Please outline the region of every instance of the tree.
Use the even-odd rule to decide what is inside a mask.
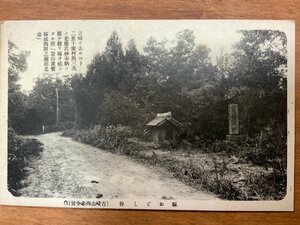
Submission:
[[[58,101],[60,110],[60,115],[59,115],[61,122],[72,121],[74,120],[74,117],[70,118],[69,119],[70,115],[74,115],[74,108],[71,96],[71,92],[69,84],[65,83],[60,79],[52,77],[48,75],[37,78],[35,85],[33,89],[29,94],[27,101],[27,107],[30,111],[36,118],[36,124],[34,128],[37,131],[41,130],[42,126],[45,125],[53,126],[56,124],[57,100],[56,89],[58,89],[59,97]],[[70,106],[72,108],[70,111]]]
[[[22,132],[23,130],[22,125],[22,121],[24,121],[24,116],[25,106],[24,104],[26,97],[20,90],[20,86],[17,82],[19,79],[19,74],[27,70],[27,57],[29,56],[29,52],[25,51],[20,51],[17,46],[13,43],[9,41],[8,44],[8,64],[9,62],[8,74],[8,125],[13,128],[18,132]]]
[[[83,125],[88,125],[95,122],[95,115],[96,107],[91,96],[91,90],[87,87],[91,86],[87,84],[87,79],[81,74],[74,74],[68,78],[67,82],[70,88],[71,96],[71,101],[74,106],[74,119],[76,123],[76,125],[85,126]]]
[[[286,70],[287,66],[286,49],[286,37],[283,32],[268,30],[253,30],[249,31],[240,31],[243,35],[242,39],[235,45],[235,50],[232,54],[231,59],[231,64],[228,68],[227,75],[227,91],[226,98],[231,102],[240,103],[242,125],[244,124],[245,132],[251,135],[261,131],[262,129],[270,124],[277,124],[284,135],[286,128],[286,101],[287,97]]]
[[[194,66],[190,61],[195,47],[195,37],[192,30],[186,29],[182,31],[181,31],[176,34],[176,45],[172,48],[170,50],[170,55],[168,63],[168,74],[170,75],[170,79],[172,79],[177,82],[181,84],[180,85],[185,87],[190,85],[191,81],[192,75],[195,69],[194,68],[195,64]]]
[[[149,72],[152,71],[161,76],[167,76],[168,74],[168,67],[169,53],[165,46],[166,42],[166,40],[160,41],[160,42],[155,39],[156,38],[150,37],[148,40],[144,49],[145,54],[147,71]]]
[[[176,35],[177,39],[176,45],[170,50],[171,58],[170,64],[171,74],[173,76],[177,79],[183,79],[186,81],[185,77],[189,77],[193,72],[192,64],[189,63],[195,47],[195,37],[192,30],[186,29],[182,31],[181,31]]]
[[[126,69],[124,59],[124,53],[122,47],[122,45],[117,33],[114,31],[108,40],[105,50],[102,54],[97,54],[91,63],[88,67],[86,78],[82,80],[82,90],[85,89],[82,93],[85,97],[87,101],[85,105],[87,112],[90,117],[86,117],[86,121],[83,123],[96,123],[101,116],[96,113],[98,108],[102,105],[105,97],[105,93],[114,90],[120,90],[120,84],[126,75]]]
[[[127,66],[127,70],[131,72],[129,73],[135,73],[139,72],[139,68],[141,67],[142,61],[141,56],[137,48],[134,40],[132,39],[130,40],[129,40],[125,53],[125,61]]]
[[[124,61],[124,53],[122,47],[122,45],[117,33],[114,31],[109,39],[108,39],[105,51],[103,52],[103,56],[105,61],[104,65],[103,78],[104,76],[105,87],[110,88],[117,88],[119,84],[123,77],[123,73],[125,72]]]
[[[136,126],[140,122],[143,115],[141,111],[138,107],[136,103],[132,99],[121,94],[120,92],[116,91],[112,91],[110,92],[105,94],[105,98],[103,104],[99,107],[98,111],[100,112],[97,114],[102,116],[97,120],[101,121],[101,124],[108,125],[120,125],[118,124]]]
[[[29,56],[30,52],[26,51],[20,51],[17,46],[13,43],[9,41],[8,44],[8,61],[9,65],[8,72],[8,93],[12,93],[16,92],[20,90],[20,88],[17,82],[19,79],[19,73],[21,73],[27,70],[27,57]],[[10,100],[14,100],[13,99],[9,97]]]
[[[145,65],[145,61],[144,57],[140,54],[133,39],[131,39],[128,43],[127,48],[126,46],[124,61],[125,70],[123,74],[122,81],[118,84],[120,92],[126,96],[130,94],[140,78],[141,78],[141,74],[144,69]]]

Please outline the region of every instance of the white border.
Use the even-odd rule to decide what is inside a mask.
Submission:
[[[0,135],[0,203],[6,205],[34,206],[55,207],[85,208],[136,209],[163,210],[193,210],[235,211],[294,211],[294,172],[295,142],[295,21],[279,20],[176,20],[178,23],[196,21],[200,25],[204,23],[210,23],[221,26],[230,26],[230,28],[247,30],[258,29],[275,29],[285,32],[287,37],[288,69],[288,99],[287,103],[288,111],[288,152],[287,157],[288,161],[287,194],[283,200],[277,201],[238,201],[216,200],[203,200],[199,201],[189,200],[177,200],[177,207],[172,207],[172,200],[134,199],[101,199],[101,201],[108,201],[110,205],[102,207],[98,206],[93,207],[83,206],[64,206],[65,199],[55,198],[38,198],[14,197],[7,189],[7,116],[8,94],[7,92],[8,82],[7,76],[8,72],[8,37],[6,25],[12,23],[18,23],[18,21],[10,21],[2,22],[1,27],[1,42],[0,69],[1,73],[0,80],[0,126],[1,130]],[[25,21],[29,23],[67,23],[83,22],[80,20],[51,20],[53,21],[46,20],[42,21]],[[134,23],[142,23],[147,20],[125,20]],[[76,201],[80,200],[99,201],[99,199],[67,199]],[[175,21],[173,20],[161,20],[160,22],[165,23]],[[159,207],[159,202],[165,202],[165,207]],[[119,201],[124,201],[125,205],[120,208]],[[151,201],[150,207],[146,204]],[[95,23],[99,20],[94,20]]]

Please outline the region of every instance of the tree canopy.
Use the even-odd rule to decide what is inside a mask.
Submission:
[[[35,86],[28,96],[20,94],[16,81],[19,73],[26,70],[26,53],[15,54],[13,50],[17,47],[10,43],[9,60],[10,66],[9,73],[10,85],[9,92],[20,95],[19,100],[28,109],[27,113],[37,120],[37,126],[44,124],[55,124],[56,103],[55,88],[59,87],[61,93],[60,104],[71,106],[69,114],[76,108],[76,115],[62,120],[76,120],[82,126],[88,126],[92,124],[113,125],[120,124],[144,129],[147,122],[153,118],[156,113],[171,111],[173,116],[183,124],[192,137],[215,138],[224,138],[228,131],[228,119],[227,108],[229,103],[236,103],[240,106],[241,130],[250,136],[260,132],[266,126],[277,126],[280,131],[284,132],[286,125],[287,65],[286,50],[286,38],[284,33],[271,30],[261,30],[239,31],[242,35],[241,39],[234,45],[232,52],[224,52],[218,57],[217,62],[213,63],[210,57],[210,49],[204,45],[197,44],[193,30],[185,29],[176,34],[174,43],[167,40],[158,41],[154,37],[150,37],[143,47],[143,51],[139,51],[133,38],[128,42],[127,46],[123,46],[118,34],[114,31],[108,40],[104,51],[95,55],[85,75],[75,74],[64,81],[48,77],[40,77],[36,82]]]

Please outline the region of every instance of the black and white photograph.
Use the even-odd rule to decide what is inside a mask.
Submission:
[[[176,210],[234,210],[293,211],[294,175],[294,116],[295,78],[295,25],[293,21],[185,20],[82,20],[54,21],[6,21],[1,26],[1,135],[0,164],[1,204],[65,207]]]

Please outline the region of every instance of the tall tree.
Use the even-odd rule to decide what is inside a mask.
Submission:
[[[25,51],[20,51],[18,47],[13,43],[9,41],[8,44],[8,61],[9,65],[8,70],[8,116],[9,120],[8,121],[8,125],[14,128],[18,132],[23,132],[21,123],[24,121],[24,116],[25,106],[24,104],[26,97],[20,90],[20,85],[17,83],[19,79],[19,74],[27,70],[27,58],[31,52]]]
[[[119,89],[124,95],[128,96],[132,91],[141,76],[141,72],[144,70],[145,64],[145,60],[143,56],[141,55],[136,46],[135,41],[133,39],[129,40],[129,41],[125,51],[124,62],[125,70],[123,74],[122,80],[119,85]]]
[[[59,116],[62,120],[62,122],[65,122],[65,119],[69,113],[69,109],[72,105],[71,98],[71,94],[69,85],[59,79],[49,76],[42,76],[37,79],[35,85],[33,89],[30,93],[28,97],[27,103],[27,107],[37,116],[36,120],[38,121],[36,126],[41,129],[42,125],[55,125],[56,121],[57,104],[57,100],[56,89],[58,89],[58,101],[60,110],[60,114]]]
[[[158,76],[166,76],[168,71],[169,52],[166,48],[166,40],[158,41],[154,38],[150,37],[147,42],[145,48],[144,46],[145,57],[147,61],[147,66],[148,72],[152,71],[153,72]]]
[[[101,106],[103,102],[105,97],[105,93],[111,90],[119,90],[121,82],[126,74],[126,69],[124,61],[124,53],[122,47],[121,41],[118,36],[118,34],[114,31],[111,35],[107,42],[105,50],[102,54],[97,54],[94,58],[92,62],[88,67],[86,78],[82,81],[83,88],[86,89],[85,93],[87,101],[89,103],[87,109],[86,107],[87,112],[93,112],[88,119],[87,123],[93,123],[97,122],[96,119],[101,117],[101,115],[97,115],[97,111]]]
[[[176,45],[172,48],[170,50],[170,54],[168,66],[168,70],[169,70],[168,74],[170,74],[170,78],[177,82],[181,83],[181,86],[186,86],[186,84],[189,84],[191,76],[194,70],[193,66],[195,65],[191,64],[190,65],[190,60],[193,53],[193,51],[195,47],[195,37],[192,30],[186,29],[182,31],[181,31],[176,34]]]
[[[286,99],[287,94],[286,71],[287,67],[286,44],[286,37],[283,32],[271,30],[253,30],[249,31],[240,31],[243,35],[242,39],[235,45],[235,50],[232,55],[234,59],[230,67],[228,74],[228,89],[227,98],[232,102],[240,102],[242,119],[245,126],[245,131],[250,135],[260,131],[261,129],[269,124],[276,124],[281,127],[280,130],[284,133],[286,129]]]

